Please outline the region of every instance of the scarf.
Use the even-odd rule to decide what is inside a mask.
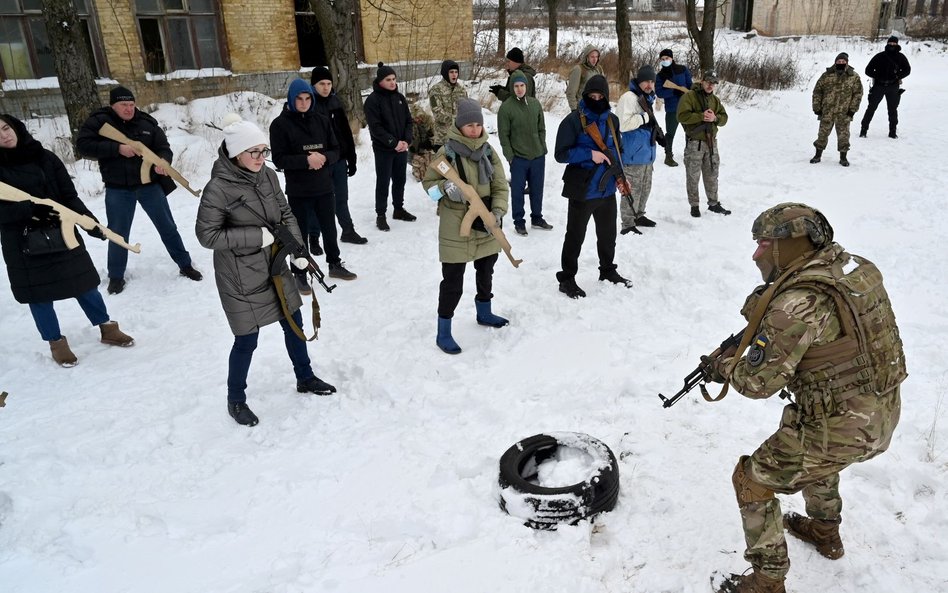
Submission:
[[[490,184],[494,171],[489,154],[489,143],[485,141],[478,149],[472,150],[466,145],[452,138],[447,141],[447,147],[460,156],[475,162],[478,169],[478,185]]]

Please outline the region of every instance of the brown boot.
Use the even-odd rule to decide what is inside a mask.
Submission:
[[[123,347],[129,347],[134,345],[134,339],[121,331],[117,322],[113,321],[109,321],[100,325],[101,339],[100,341],[105,344]]]
[[[58,340],[49,341],[52,357],[57,364],[64,367],[72,367],[78,365],[78,360],[76,356],[71,350],[65,336],[61,336]]]
[[[835,521],[814,519],[791,512],[783,515],[783,523],[785,528],[790,534],[803,541],[814,545],[819,553],[826,558],[834,560],[841,558],[844,554],[844,549],[839,533],[839,525],[841,521],[838,517]]]
[[[760,573],[755,571],[748,575],[742,575],[732,574],[721,583],[717,590],[717,593],[786,593],[783,578],[777,579],[768,577]]]

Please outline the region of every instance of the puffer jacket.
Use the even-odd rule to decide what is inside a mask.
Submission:
[[[274,164],[285,173],[286,193],[292,197],[313,197],[333,192],[332,172],[333,166],[339,161],[340,151],[330,120],[316,111],[313,104],[308,112],[301,113],[291,109],[288,103],[279,116],[271,123],[269,133]],[[326,157],[326,162],[319,170],[309,168],[308,157],[310,152],[318,152]]]
[[[194,229],[201,245],[214,251],[215,279],[223,308],[234,335],[247,335],[284,318],[275,286],[270,276],[270,268],[273,258],[272,246],[262,247],[262,221],[249,208],[272,225],[287,224],[298,241],[302,242],[298,227],[281,189],[276,173],[266,165],[257,174],[239,167],[227,157],[222,145],[218,152],[218,160],[214,163],[210,180],[203,191]],[[303,306],[292,275],[285,261],[278,265],[286,291],[287,306],[291,314]]]
[[[98,160],[101,176],[105,186],[123,189],[141,187],[140,171],[143,161],[141,157],[126,158],[119,153],[119,143],[99,135],[99,129],[107,122],[130,139],[140,141],[168,163],[172,163],[173,154],[164,131],[153,117],[137,109],[132,119],[128,121],[122,120],[111,107],[102,107],[90,115],[80,128],[76,145],[78,151],[83,157]],[[157,175],[152,166],[150,182],[170,183],[169,178]],[[167,194],[173,185],[165,189]]]
[[[459,203],[443,197],[438,201],[439,229],[439,260],[443,263],[467,263],[497,253],[502,249],[491,233],[472,229],[470,237],[461,237],[460,232],[461,223],[468,210],[467,202]],[[508,211],[509,191],[502,164],[496,150],[490,147],[490,157],[494,172],[489,184],[479,184],[477,163],[455,154],[454,169],[463,168],[462,177],[466,178],[482,197],[491,196],[490,210],[498,209],[504,214]],[[483,131],[480,138],[471,139],[464,136],[453,126],[445,137],[447,141],[454,140],[460,142],[472,150],[476,150],[489,141],[487,133]],[[444,193],[444,180],[432,166],[427,172],[423,180],[423,186],[426,191],[437,184]],[[444,155],[449,146],[444,146],[438,151],[439,156]]]
[[[404,141],[409,144],[413,143],[412,127],[413,123],[407,99],[398,90],[390,91],[379,86],[378,82],[373,82],[373,91],[365,100],[364,109],[374,150],[394,152],[399,141]]]

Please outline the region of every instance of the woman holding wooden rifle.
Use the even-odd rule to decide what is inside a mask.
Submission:
[[[100,277],[81,239],[77,248],[69,249],[65,244],[57,211],[51,206],[24,201],[10,202],[0,198],[0,242],[14,298],[21,303],[28,304],[42,339],[49,342],[53,360],[63,367],[73,367],[79,362],[63,335],[53,305],[54,301],[75,298],[90,322],[100,328],[102,343],[125,347],[134,345],[134,340],[120,330],[117,322],[111,320],[98,287]],[[95,218],[80,199],[62,161],[33,138],[19,119],[5,114],[0,116],[0,181],[38,198],[50,199],[76,212]],[[97,228],[89,234],[100,239],[106,238]]]

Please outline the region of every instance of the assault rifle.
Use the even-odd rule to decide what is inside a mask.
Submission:
[[[196,197],[200,197],[200,192],[192,189],[187,179],[185,178],[164,159],[159,156],[141,142],[132,140],[107,122],[99,130],[100,135],[122,144],[130,146],[143,160],[140,172],[140,180],[142,184],[151,183],[151,165],[161,168],[175,181]]]
[[[303,258],[307,260],[306,272],[315,278],[320,285],[330,294],[336,287],[335,283],[331,286],[327,285],[324,274],[306,248],[298,242],[287,225],[281,223],[274,225],[268,225],[279,248],[271,264],[270,273],[271,277],[279,274],[280,263],[290,254],[295,258]]]
[[[52,208],[59,215],[61,231],[67,249],[73,249],[79,246],[79,242],[75,230],[76,225],[88,231],[98,230],[109,240],[134,253],[141,253],[140,244],[130,245],[119,235],[90,216],[78,213],[53,200],[44,198],[38,198],[0,181],[0,200],[15,202],[27,201],[37,204],[43,204]]]
[[[462,220],[460,231],[461,237],[469,237],[471,233],[471,228],[476,218],[480,218],[484,224],[485,228],[494,236],[507,256],[512,265],[516,268],[522,263],[523,259],[515,259],[512,254],[511,245],[499,225],[494,215],[484,204],[474,187],[464,182],[446,158],[442,155],[432,161],[429,166],[434,168],[443,177],[454,183],[462,192],[469,205],[468,211]]]
[[[631,191],[631,185],[626,178],[618,150],[614,151],[608,148],[601,135],[597,125],[594,123],[590,123],[585,126],[584,130],[593,140],[601,151],[607,156],[609,163],[604,173],[600,179],[598,187],[599,191],[605,191],[606,186],[610,178],[614,177],[616,182],[617,188],[623,199],[627,200],[630,207],[634,212],[634,206]],[[636,234],[643,234],[634,225],[631,230]],[[610,132],[615,133],[610,121]]]
[[[684,378],[684,386],[676,394],[669,398],[660,393],[658,394],[663,403],[663,408],[669,408],[695,387],[699,386],[705,401],[717,401],[709,395],[705,386],[711,380],[713,364],[723,356],[729,350],[736,349],[740,344],[746,328],[725,339],[716,350],[706,356],[702,356],[698,366]]]

